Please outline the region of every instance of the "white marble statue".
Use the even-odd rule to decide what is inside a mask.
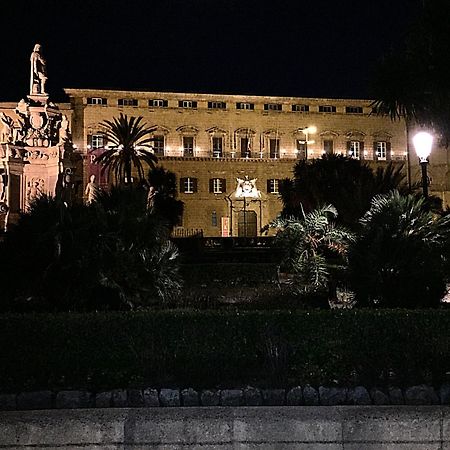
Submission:
[[[69,138],[69,122],[66,115],[63,114],[62,117],[59,130],[59,144],[64,144]]]
[[[0,112],[0,126],[1,124],[0,133],[0,143],[7,143],[12,141],[12,134],[14,122],[12,118],[8,116],[3,112]]]
[[[96,201],[98,195],[99,189],[96,183],[95,179],[96,179],[95,175],[91,175],[89,183],[86,186],[85,192],[86,200],[86,204],[91,204]]]
[[[45,86],[47,79],[46,63],[40,52],[41,47],[40,44],[36,44],[30,57],[31,70],[30,81],[30,95],[37,94],[46,94]]]

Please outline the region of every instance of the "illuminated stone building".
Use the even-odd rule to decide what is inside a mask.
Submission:
[[[179,186],[179,197],[186,205],[181,227],[186,230],[200,229],[208,236],[257,236],[260,229],[278,214],[281,208],[278,191],[280,179],[292,176],[292,168],[298,160],[316,158],[325,153],[343,154],[368,161],[372,164],[386,164],[390,160],[408,164],[405,126],[403,122],[392,122],[387,118],[371,115],[370,100],[358,100],[230,95],[76,89],[64,89],[70,100],[72,112],[72,135],[74,144],[85,159],[84,185],[92,173],[99,177],[99,184],[107,184],[92,159],[108,145],[100,123],[122,113],[132,116],[143,116],[147,124],[154,129],[154,150],[161,166],[176,173]]]

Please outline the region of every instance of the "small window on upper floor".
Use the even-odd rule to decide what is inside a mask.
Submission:
[[[297,112],[309,112],[309,105],[301,104],[293,104],[292,107],[292,111]]]
[[[91,97],[87,98],[87,104],[90,105],[107,105],[107,99],[105,98],[94,97]]]
[[[169,106],[168,105],[168,101],[167,100],[159,99],[150,99],[148,102],[149,107],[156,107],[160,108]]]
[[[363,108],[359,106],[346,106],[345,108],[345,112],[348,114],[362,114],[363,112]]]
[[[195,101],[187,100],[183,100],[178,102],[178,106],[181,108],[197,108],[197,102]]]
[[[118,99],[118,106],[130,106],[137,107],[138,105],[138,101],[137,99],[127,98],[121,98],[123,99]]]
[[[217,101],[210,101],[212,102],[208,102],[208,109],[226,109],[226,104],[225,102]]]
[[[104,134],[98,133],[97,134],[93,134],[91,137],[91,145],[92,149],[96,149],[103,148],[105,145],[105,138]]]
[[[269,104],[264,104],[264,110],[269,111],[281,111],[282,109],[282,104],[272,103],[267,103]]]
[[[236,109],[247,110],[254,110],[254,103],[253,103],[240,102],[236,103]]]
[[[273,194],[279,194],[279,179],[268,179],[267,182],[267,192]]]
[[[332,113],[336,112],[336,107],[331,105],[319,105],[319,112],[326,113]]]

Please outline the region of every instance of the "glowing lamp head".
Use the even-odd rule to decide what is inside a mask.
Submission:
[[[415,149],[417,155],[421,163],[422,162],[426,162],[431,152],[433,141],[433,136],[426,132],[418,132],[413,138],[413,142]]]

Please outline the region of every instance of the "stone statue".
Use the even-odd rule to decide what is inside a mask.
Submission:
[[[95,175],[91,175],[89,183],[86,186],[85,192],[86,200],[86,204],[91,204],[96,201],[98,195],[99,189],[95,181]]]
[[[3,112],[0,112],[0,121],[1,125],[0,134],[0,143],[7,143],[12,141],[12,134],[14,122],[12,118],[8,116]]]
[[[150,212],[151,211],[154,209],[155,203],[155,198],[158,193],[153,186],[150,186],[149,189],[147,197],[147,208]]]
[[[32,180],[28,182],[27,197],[28,204],[34,200],[35,199],[41,196],[44,192],[44,181],[43,179],[33,178]]]
[[[45,86],[47,79],[46,63],[40,52],[41,47],[40,44],[36,44],[31,55],[30,60],[31,65],[30,88],[30,95],[39,94],[46,94]]]
[[[59,130],[59,144],[64,144],[69,138],[69,123],[66,115],[63,114],[62,117]]]

